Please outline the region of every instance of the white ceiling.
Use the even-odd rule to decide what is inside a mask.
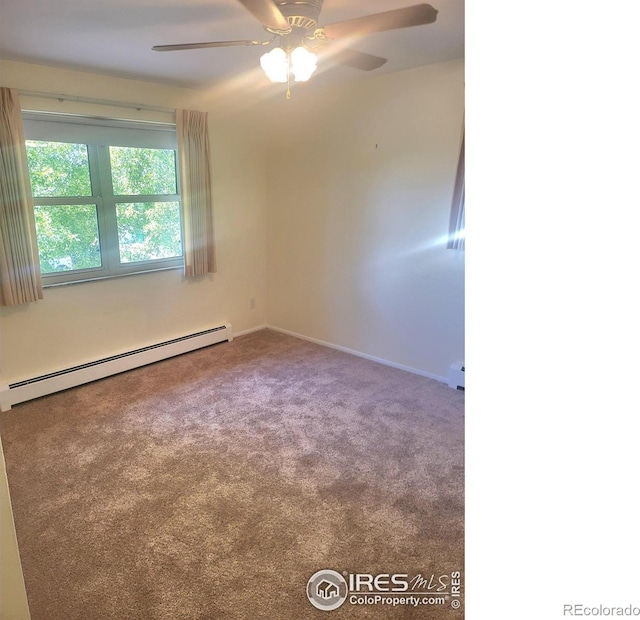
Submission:
[[[194,88],[207,88],[256,69],[264,49],[260,47],[229,47],[170,52],[155,52],[150,49],[155,45],[239,39],[268,40],[271,36],[244,6],[235,0],[40,0],[0,0],[0,58],[88,71]],[[325,62],[312,80],[337,83],[462,57],[464,53],[464,0],[428,0],[439,11],[436,23],[372,34],[348,44],[351,48],[387,58],[388,62],[376,71],[365,72]],[[319,21],[321,25],[417,4],[418,0],[325,0]]]

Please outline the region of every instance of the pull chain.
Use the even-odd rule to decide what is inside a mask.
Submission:
[[[288,54],[287,55],[287,87],[286,100],[290,100],[291,96],[290,85],[290,58]]]

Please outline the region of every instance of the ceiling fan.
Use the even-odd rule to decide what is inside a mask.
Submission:
[[[318,22],[323,0],[237,0],[261,22],[265,30],[273,35],[268,41],[239,40],[159,45],[151,48],[156,51],[173,51],[232,46],[265,46],[276,44],[271,51],[261,56],[261,67],[273,82],[288,82],[291,73],[296,81],[306,81],[316,69],[317,57],[315,53],[334,41],[346,40],[366,34],[432,23],[436,20],[438,11],[428,4],[424,3],[330,24],[319,27]],[[339,43],[329,57],[334,62],[367,72],[376,69],[386,63],[387,59],[345,47]]]

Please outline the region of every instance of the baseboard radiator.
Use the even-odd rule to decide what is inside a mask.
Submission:
[[[234,340],[230,323],[219,326],[97,360],[6,385],[0,387],[0,410],[5,411],[11,409],[12,405],[74,387],[136,368],[221,342]]]
[[[449,387],[460,390],[465,391],[465,366],[462,364],[452,364],[450,367],[448,382]]]

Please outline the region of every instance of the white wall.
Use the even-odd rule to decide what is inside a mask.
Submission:
[[[224,111],[217,101],[209,101],[203,92],[130,80],[14,62],[3,61],[0,67],[0,85],[34,91],[41,91],[151,105],[170,109],[183,108],[209,111],[218,271],[214,275],[187,281],[178,270],[45,289],[43,301],[0,310],[0,382],[8,383],[230,321],[235,332],[263,325],[265,321],[266,183],[263,143],[247,112],[234,116]],[[24,97],[22,107],[168,121],[172,114],[149,112]],[[256,309],[248,308],[251,296],[256,299]]]
[[[274,326],[408,367],[432,376],[446,377],[450,363],[464,361],[464,253],[446,249],[446,238],[464,114],[464,65],[462,60],[365,79],[346,87],[323,90],[295,89],[291,100],[273,104],[273,128],[276,136],[269,153],[268,267],[268,323]]]

